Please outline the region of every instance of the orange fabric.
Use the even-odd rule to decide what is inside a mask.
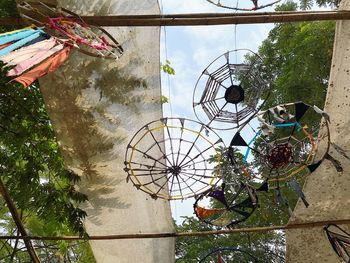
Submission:
[[[241,166],[241,168],[243,171],[246,177],[250,178],[251,177],[250,173],[246,170],[244,166]]]
[[[218,257],[217,263],[224,263],[224,261],[221,256],[219,252]]]
[[[0,50],[7,47],[8,46],[14,43],[12,42],[8,43],[5,44],[1,45],[0,46]]]
[[[206,209],[199,206],[196,206],[195,210],[198,217],[200,217],[202,219],[206,219],[214,215],[221,213],[225,211],[224,209]]]
[[[43,76],[55,71],[60,66],[68,59],[71,48],[70,46],[67,46],[60,51],[55,54],[54,55],[43,62],[36,67],[16,78],[14,80],[20,83],[25,87],[27,87],[32,84],[35,80]]]

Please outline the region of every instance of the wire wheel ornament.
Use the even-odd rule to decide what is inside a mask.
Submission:
[[[333,249],[341,260],[346,263],[350,262],[350,234],[343,229],[336,225],[332,224],[330,224],[324,228],[325,232],[330,243]]]
[[[55,36],[65,42],[67,42],[76,47],[78,51],[90,56],[107,58],[112,59],[117,59],[121,57],[124,51],[121,45],[104,28],[89,25],[82,20],[80,16],[64,8],[61,8],[51,4],[40,2],[23,2],[17,6],[22,12],[21,16],[31,24],[34,24],[38,27],[43,27],[47,30],[49,34]]]
[[[221,157],[217,149],[219,147],[224,147],[223,141],[215,132],[198,122],[182,118],[165,118],[160,120],[151,122],[140,129],[131,140],[127,147],[125,158],[125,170],[128,174],[127,178],[133,183],[136,188],[149,194],[152,198],[175,199],[183,199],[196,196],[210,189],[217,184],[220,179],[219,169],[218,171],[210,161],[216,159],[219,163]]]
[[[280,0],[274,0],[276,1],[270,0],[257,0],[243,1],[239,2],[238,0],[205,0],[208,2],[214,5],[222,8],[234,10],[239,11],[254,11],[262,9],[267,7],[272,6],[282,1]]]
[[[287,181],[299,175],[304,175],[317,169],[324,159],[327,158],[330,144],[329,121],[329,116],[324,112],[315,106],[311,106],[302,102],[298,102],[275,106],[265,111],[259,112],[257,116],[259,127],[254,128],[252,124],[247,125],[244,129],[237,132],[230,143],[231,147],[240,149],[244,155],[244,161],[236,161],[238,167],[245,167],[251,170],[258,169],[258,173],[251,172],[252,177],[256,176],[261,180],[267,180],[270,184]],[[249,140],[245,138],[245,134],[253,135]]]
[[[214,263],[212,262],[219,263],[227,263],[231,262],[248,263],[256,263],[260,262],[258,259],[248,252],[238,248],[225,247],[223,248],[218,248],[211,251],[201,259],[200,259],[199,263]]]
[[[261,59],[258,55],[251,51],[246,49],[238,49],[226,53],[217,58],[205,69],[197,81],[193,96],[193,106],[195,114],[198,120],[214,129],[223,130],[233,129],[244,125],[258,110],[264,102],[263,98],[268,96],[269,84],[259,73],[262,66]]]
[[[221,189],[215,188],[206,193],[199,196],[194,205],[194,210],[198,219],[210,225],[215,226],[220,228],[225,227],[231,227],[240,223],[248,219],[253,213],[258,206],[258,198],[255,190],[249,186],[244,184],[236,185],[231,185],[223,184]]]

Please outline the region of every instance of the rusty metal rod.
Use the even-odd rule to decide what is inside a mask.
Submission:
[[[86,22],[92,25],[101,26],[154,26],[189,26],[212,25],[239,24],[276,23],[298,22],[305,21],[338,20],[350,20],[350,11],[305,11],[303,12],[261,12],[239,13],[209,14],[205,13],[201,14],[184,14],[162,15],[141,15],[119,16],[82,16],[81,18]],[[5,25],[18,26],[24,24],[24,20],[20,18],[4,17],[0,17],[0,25]]]
[[[329,224],[336,224],[341,225],[346,224],[350,224],[350,219],[342,219],[340,220],[333,220],[310,222],[300,223],[296,223],[279,226],[258,227],[244,228],[222,230],[214,231],[192,232],[183,232],[177,233],[173,232],[167,233],[125,234],[113,235],[89,236],[90,237],[68,236],[58,236],[54,237],[40,236],[23,236],[19,237],[15,236],[0,236],[0,240],[6,239],[10,239],[14,240],[16,239],[31,240],[64,240],[68,241],[85,240],[109,240],[132,239],[143,239],[166,238],[175,238],[199,236],[220,235],[225,234],[248,233],[268,232],[272,231],[281,230],[301,229],[310,228],[323,227]]]

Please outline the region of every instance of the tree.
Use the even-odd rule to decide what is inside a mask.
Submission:
[[[270,32],[267,39],[265,39],[259,49],[259,54],[263,60],[261,69],[263,74],[272,81],[273,90],[269,100],[268,106],[278,105],[277,104],[297,101],[301,100],[312,105],[316,105],[323,109],[323,107],[326,94],[333,50],[333,44],[335,33],[335,23],[332,21],[324,21],[322,22],[308,22],[277,24]],[[278,10],[283,11],[287,11],[296,10],[296,4],[290,2],[279,7]]]
[[[176,262],[181,263],[197,263],[211,251],[216,248],[232,247],[241,249],[250,253],[261,260],[261,262],[283,262],[285,241],[284,234],[280,231],[255,234],[245,234],[245,233],[230,235],[211,236],[199,237],[179,237],[176,243]],[[212,228],[201,223],[196,219],[192,217],[186,217],[182,224],[176,228],[178,232],[190,231],[205,231],[212,230]],[[232,262],[250,262],[246,259],[244,260],[238,260]]]
[[[304,10],[307,9],[311,9],[314,5],[318,5],[320,7],[330,7],[334,8],[339,7],[341,0],[300,0],[300,8]]]

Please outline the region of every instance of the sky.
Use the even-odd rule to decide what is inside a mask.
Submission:
[[[196,120],[192,106],[192,97],[194,88],[199,77],[204,69],[216,58],[228,51],[236,49],[249,49],[256,52],[262,41],[267,37],[268,33],[272,28],[273,24],[245,25],[199,26],[177,27],[163,27],[161,33],[161,63],[167,59],[171,62],[171,66],[175,69],[175,74],[173,77],[162,73],[162,91],[163,95],[169,98],[169,103],[163,105],[164,117],[183,117]],[[227,10],[217,7],[204,0],[159,0],[163,14],[180,13],[202,13],[206,12],[210,13],[227,12]],[[183,216],[192,216],[194,199],[193,198],[182,201],[171,201],[172,213],[177,222],[181,224]],[[231,137],[218,132],[223,138],[227,146]],[[271,12],[271,8],[263,10]]]

